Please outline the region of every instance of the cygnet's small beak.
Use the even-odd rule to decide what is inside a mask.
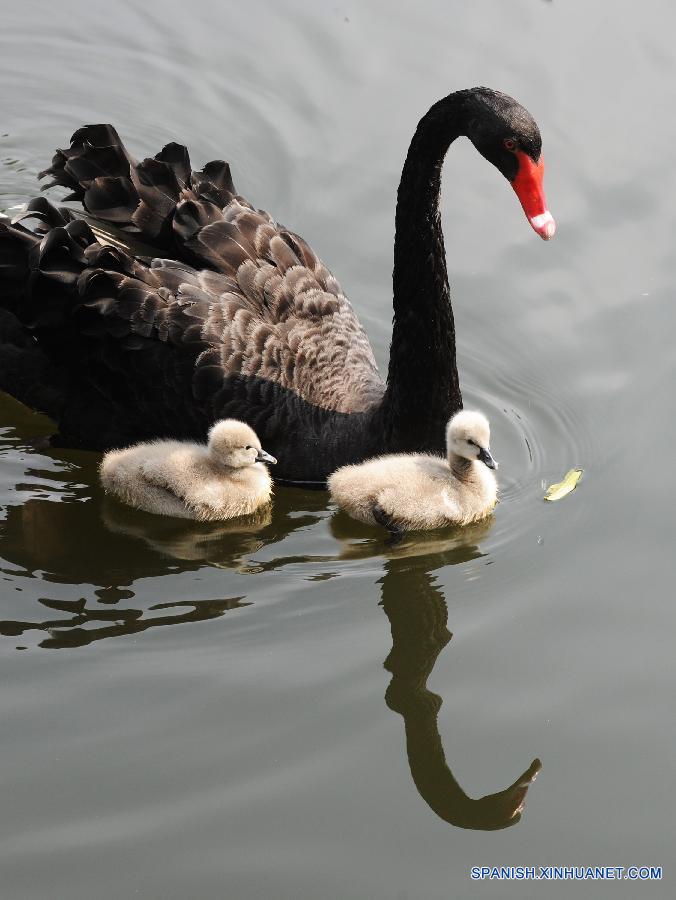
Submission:
[[[261,449],[257,452],[256,458],[256,462],[265,462],[273,465],[277,463],[277,459],[265,451]]]
[[[489,468],[494,470],[498,468],[498,464],[492,456],[489,448],[480,448],[478,458]]]

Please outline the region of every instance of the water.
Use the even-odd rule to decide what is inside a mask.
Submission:
[[[503,495],[493,521],[465,532],[415,536],[390,549],[376,532],[335,514],[324,494],[279,488],[272,520],[246,532],[155,519],[106,501],[96,483],[96,454],[45,449],[50,423],[5,397],[0,402],[1,709],[2,733],[0,855],[3,900],[102,898],[409,898],[672,897],[674,737],[672,449],[676,442],[670,387],[676,373],[673,294],[676,71],[673,4],[618,2],[432,2],[425,4],[181,3],[46,4],[28,0],[3,8],[0,67],[4,111],[0,131],[0,208],[33,195],[36,174],[84,121],[112,121],[138,157],[175,138],[188,144],[195,162],[226,155],[242,193],[305,236],[341,279],[371,337],[382,370],[386,365],[391,315],[390,281],[394,200],[401,164],[416,120],[434,100],[453,89],[483,83],[509,92],[534,112],[544,136],[548,199],[560,228],[548,246],[533,236],[506,184],[467,144],[453,146],[445,171],[443,210],[465,399],[490,414]],[[598,883],[471,882],[471,865],[663,865],[664,881]],[[479,815],[458,787],[473,799],[506,789],[537,757],[543,762],[520,822],[486,831],[500,803]],[[543,488],[576,464],[586,471],[577,491],[556,505],[542,503]]]

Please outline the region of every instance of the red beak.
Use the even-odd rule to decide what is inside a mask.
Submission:
[[[516,176],[511,184],[533,229],[545,240],[549,240],[554,236],[556,228],[555,220],[547,208],[543,187],[544,163],[542,155],[536,164],[529,155],[521,151],[517,151],[516,156],[519,163],[519,168]]]

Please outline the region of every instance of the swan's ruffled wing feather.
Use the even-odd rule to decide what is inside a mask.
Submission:
[[[79,371],[84,365],[87,379],[108,397],[117,378],[137,398],[138,391],[152,392],[156,364],[151,345],[161,343],[191,357],[191,371],[182,370],[183,403],[190,404],[190,395],[201,407],[219,414],[217,397],[226,397],[228,379],[233,376],[262,379],[288,389],[315,406],[346,412],[360,411],[380,398],[382,390],[369,344],[349,304],[319,265],[318,276],[306,267],[276,232],[268,241],[255,234],[254,239],[268,251],[263,257],[238,256],[228,244],[229,274],[197,269],[176,260],[155,259],[150,268],[121,249],[100,244],[86,223],[80,220],[58,222],[58,211],[37,219],[41,227],[50,217],[54,224],[43,238],[19,226],[22,235],[34,242],[26,248],[30,259],[32,290],[22,303],[21,317],[51,358]],[[135,385],[125,362],[130,352],[144,349],[145,373]],[[267,221],[260,223],[267,235]]]
[[[181,268],[175,261],[153,260],[152,273],[173,291],[184,312],[202,321],[202,335],[210,349],[197,359],[196,370],[199,384],[212,383],[217,376],[213,370],[205,381],[199,374],[201,367],[217,367],[223,381],[233,374],[263,378],[292,390],[311,404],[348,413],[365,409],[382,396],[382,387],[370,346],[351,306],[335,282],[320,264],[316,273],[301,263],[291,246],[263,220],[259,227],[264,233],[252,235],[249,241],[220,228],[212,233],[214,251],[222,261],[222,273]]]
[[[170,143],[156,157],[136,164],[110,126],[87,126],[74,134],[69,151],[58,151],[47,174],[76,193],[85,208],[159,248],[151,268],[147,270],[129,255],[99,256],[90,248],[80,288],[86,301],[102,299],[89,293],[107,283],[108,304],[91,303],[88,314],[102,316],[107,334],[122,335],[125,327],[138,337],[190,344],[195,349],[203,345],[196,359],[194,376],[201,402],[206,402],[205,391],[235,375],[262,378],[289,389],[311,404],[343,412],[361,412],[380,400],[384,389],[367,337],[339,284],[306,242],[237,195],[227,162],[211,161],[200,171],[192,172],[186,148]],[[133,291],[128,278],[142,283]]]
[[[57,149],[53,158],[51,166],[39,173],[39,178],[50,176],[53,181],[43,186],[43,190],[56,185],[65,186],[73,192],[72,198],[82,201],[90,180],[100,176],[122,177],[129,178],[130,170],[135,164],[133,158],[128,154],[115,129],[109,125],[87,125],[77,130],[72,136],[70,148],[66,150]]]

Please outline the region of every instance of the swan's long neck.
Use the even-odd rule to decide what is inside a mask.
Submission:
[[[385,426],[391,443],[401,449],[428,449],[436,452],[444,450],[444,428],[450,416],[462,406],[456,362],[455,333],[439,207],[442,167],[446,153],[453,140],[464,133],[467,92],[462,90],[436,103],[421,120],[410,144],[398,191],[393,272],[394,318],[387,386],[383,407]]]

